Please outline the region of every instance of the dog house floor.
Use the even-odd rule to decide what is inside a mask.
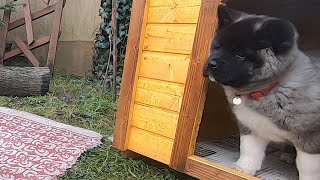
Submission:
[[[239,156],[239,137],[230,137],[222,140],[206,141],[201,141],[196,144],[195,155],[202,157],[209,161],[228,167],[232,167],[233,163],[235,163]],[[270,147],[269,146],[266,152],[267,156],[264,162],[261,170],[257,172],[257,177],[266,180],[298,180],[298,172],[295,166],[288,164],[284,162],[280,161],[280,153],[278,149]]]

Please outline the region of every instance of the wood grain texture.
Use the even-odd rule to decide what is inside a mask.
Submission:
[[[144,51],[142,55],[140,69],[139,76],[144,77],[156,79],[170,82],[174,82],[184,84],[186,81],[187,74],[190,60],[190,55],[184,55],[174,54],[155,52],[148,52]]]
[[[227,168],[223,166],[210,162],[202,158],[195,156],[191,156],[187,159],[185,173],[196,178],[206,180],[257,180],[259,179],[242,173],[230,168]]]
[[[121,86],[119,101],[116,116],[116,122],[115,126],[113,146],[118,149],[122,151],[127,150],[127,145],[129,126],[130,113],[131,113],[133,106],[134,92],[136,84],[137,78],[137,74],[139,54],[142,52],[141,49],[143,42],[143,38],[144,31],[146,24],[146,18],[148,7],[147,0],[134,0],[133,3],[129,29],[127,45],[126,50],[126,54],[124,64],[123,76]]]
[[[56,4],[56,8],[55,10],[53,22],[51,34],[50,39],[48,54],[46,67],[47,65],[51,71],[51,73],[53,73],[54,63],[55,57],[56,59],[56,54],[58,42],[60,27],[61,23],[62,13],[64,5],[64,1],[66,0],[58,0]]]
[[[157,0],[150,0],[150,7],[168,6],[174,7],[175,6],[183,7],[188,6],[200,6],[201,2],[201,0],[159,0],[161,1]]]
[[[32,24],[32,18],[31,13],[30,4],[29,0],[22,0],[23,6],[24,17],[25,19],[26,29],[28,45],[30,45],[34,42],[34,38]]]
[[[36,12],[31,14],[32,20],[35,20],[47,15],[54,12],[55,10],[55,8],[56,4],[49,6]],[[25,18],[21,18],[9,24],[9,31],[17,28],[24,25],[25,23]]]
[[[150,90],[155,92],[159,92],[175,96],[182,97],[184,92],[184,85],[170,82],[152,79],[139,77],[137,86],[138,88]]]
[[[172,23],[176,24],[185,23],[197,23],[200,6],[196,5],[197,6],[191,6],[179,7],[178,5],[175,5],[171,6],[150,7],[148,17],[148,23]]]
[[[148,131],[153,133],[159,135],[172,139],[174,138],[176,130],[178,119],[178,113],[171,112],[161,109],[154,107],[150,107],[143,105],[139,104],[135,104],[134,107],[132,121],[131,125],[134,127]]]
[[[35,57],[29,48],[16,33],[13,33],[12,38],[13,36],[13,39],[21,50],[30,61],[33,65],[33,66],[38,67],[39,67],[40,64],[36,57]]]
[[[10,21],[11,13],[10,11],[5,11],[3,16],[3,20],[4,26],[0,27],[0,65],[4,64],[3,63],[5,52],[6,48],[7,36],[9,29],[8,29]]]
[[[204,104],[205,86],[205,79],[203,76],[203,68],[208,56],[209,52],[209,48],[211,40],[214,35],[216,29],[217,23],[217,10],[219,3],[215,1],[202,0],[202,4],[201,6],[193,48],[185,89],[184,97],[183,97],[181,109],[174,144],[173,152],[171,160],[170,165],[173,169],[183,172],[185,168],[186,162],[190,152],[189,148],[191,147],[192,137],[197,135],[197,133],[194,133],[195,126],[199,123],[202,112],[202,108]]]
[[[188,156],[193,155],[195,150],[197,140],[199,140],[200,134],[199,129],[200,131],[200,126],[202,123],[203,111],[205,107],[206,96],[208,88],[208,82],[209,82],[206,78],[203,85],[203,88],[201,94],[202,94],[198,102],[200,102],[198,108],[198,112],[195,120],[194,121],[192,133],[190,143],[189,145]],[[210,128],[209,126],[208,129]]]
[[[184,54],[191,54],[194,37],[196,29],[196,24],[182,24],[184,25],[178,24],[149,24],[146,29],[145,38],[145,44],[144,42],[143,50],[155,51],[160,52],[164,52]]]
[[[168,94],[165,93],[152,91],[147,89],[140,88],[138,87],[136,91],[136,95],[135,102],[141,103],[144,104],[151,106],[157,107],[172,111],[179,112],[181,107],[182,99],[181,97]]]
[[[169,164],[170,160],[173,143],[173,140],[153,133],[134,127],[131,127],[130,129],[128,145],[128,149],[155,160],[156,160],[165,164]]]

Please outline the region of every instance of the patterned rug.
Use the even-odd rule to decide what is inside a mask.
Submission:
[[[95,132],[63,124],[38,116],[28,113],[6,108],[0,107],[0,180],[6,180],[15,179],[19,180],[46,179],[44,180],[54,179],[63,174],[76,162],[78,157],[84,152],[89,149],[99,146],[101,143],[102,136]]]

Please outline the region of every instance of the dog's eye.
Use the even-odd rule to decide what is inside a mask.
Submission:
[[[217,45],[216,44],[215,49],[217,49],[221,48],[221,45]]]
[[[240,58],[241,58],[245,57],[245,53],[241,51],[238,51],[236,55]]]
[[[236,55],[242,57],[246,56],[245,55],[244,52],[240,51],[238,51]]]

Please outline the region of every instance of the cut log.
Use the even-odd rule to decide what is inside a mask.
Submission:
[[[17,97],[34,96],[45,95],[49,89],[49,85],[51,77],[50,69],[47,67],[22,67],[24,68],[16,67],[0,66],[0,96],[19,96]]]

